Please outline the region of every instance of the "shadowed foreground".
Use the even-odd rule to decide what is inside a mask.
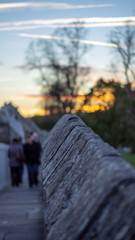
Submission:
[[[42,207],[42,191],[41,187],[35,187],[31,189],[29,189],[27,182],[26,174],[25,172],[24,180],[24,184],[17,188],[18,187],[11,188],[6,192],[0,195],[0,240],[25,240],[29,239],[36,240],[42,240],[43,238],[43,230]]]

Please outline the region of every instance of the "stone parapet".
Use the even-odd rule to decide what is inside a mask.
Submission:
[[[45,206],[44,219],[46,235],[46,240],[122,240],[135,239],[135,229],[134,225],[135,221],[135,171],[121,156],[115,149],[106,143],[96,134],[84,124],[82,120],[75,115],[68,114],[63,116],[57,123],[49,134],[44,143],[42,155],[42,172],[45,200]]]
[[[0,142],[0,192],[2,191],[9,186],[10,186],[10,171],[9,167],[8,152],[9,145],[5,144]]]

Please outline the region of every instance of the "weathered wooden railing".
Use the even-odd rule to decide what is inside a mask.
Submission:
[[[117,151],[106,143],[80,120],[76,115],[64,115],[57,123],[48,136],[44,144],[42,156],[42,172],[45,197],[45,206],[44,219],[46,235],[46,240],[120,240],[131,240],[135,239],[135,171],[121,156]]]

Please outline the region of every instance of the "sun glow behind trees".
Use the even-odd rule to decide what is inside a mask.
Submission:
[[[72,109],[72,113],[76,113],[79,111],[83,112],[84,113],[89,113],[97,111],[103,111],[107,110],[113,105],[115,98],[112,92],[112,89],[110,88],[103,89],[104,93],[100,91],[96,91],[93,96],[83,95],[82,94],[74,97],[70,96],[61,96],[61,100],[71,100],[76,103],[74,109]],[[23,112],[23,115],[31,117],[32,116],[37,115],[41,116],[50,114],[50,112],[49,110],[41,109],[43,108],[37,109],[36,108],[29,112],[27,111]],[[49,95],[42,95],[38,96],[39,100],[42,101],[46,100],[47,101],[55,101],[55,97],[53,97]],[[67,107],[66,109],[66,113],[69,113],[70,111],[71,110]],[[54,112],[55,115],[58,112]],[[28,97],[27,95],[26,97]]]
[[[111,89],[106,89],[106,92],[102,97],[101,92],[97,92],[95,96],[77,95],[79,96],[74,97],[73,101],[77,104],[76,105],[74,109],[72,109],[72,113],[76,113],[79,111],[83,112],[84,113],[89,113],[97,111],[103,111],[108,110],[113,103],[115,98],[113,94]],[[30,110],[26,108],[20,109],[21,114],[26,117],[32,117],[36,115],[40,116],[49,115],[50,113],[50,111],[37,106],[37,108],[35,107],[31,108],[31,110]],[[55,101],[55,99],[48,95],[49,96],[38,95],[40,96],[37,96],[40,102],[45,101],[43,100],[51,101]],[[64,100],[73,98],[70,96],[62,96],[60,97]],[[16,95],[16,98],[20,98],[22,97],[26,99],[30,98],[28,97],[30,96],[22,96]],[[66,113],[69,113],[70,109],[66,108]],[[85,104],[85,102],[87,99],[87,104]],[[35,97],[34,95],[33,98]]]

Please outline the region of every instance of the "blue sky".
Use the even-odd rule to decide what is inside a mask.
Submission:
[[[134,0],[101,0],[79,0],[55,1],[57,0],[47,1],[40,0],[38,1],[0,1],[0,106],[2,106],[4,102],[11,101],[18,106],[22,113],[26,115],[34,113],[40,109],[38,104],[39,98],[34,96],[40,94],[40,86],[37,85],[35,73],[27,73],[18,67],[24,65],[25,53],[31,41],[42,36],[51,36],[56,27],[63,24],[68,25],[72,18],[77,19],[83,18],[86,22],[90,34],[82,40],[88,40],[93,47],[90,53],[89,64],[93,69],[91,76],[91,82],[101,76],[108,77],[108,73],[106,70],[111,57],[111,46],[108,45],[110,31],[114,29],[114,26],[123,25],[127,17],[133,17],[135,12],[135,5]],[[105,46],[100,45],[104,42]]]

